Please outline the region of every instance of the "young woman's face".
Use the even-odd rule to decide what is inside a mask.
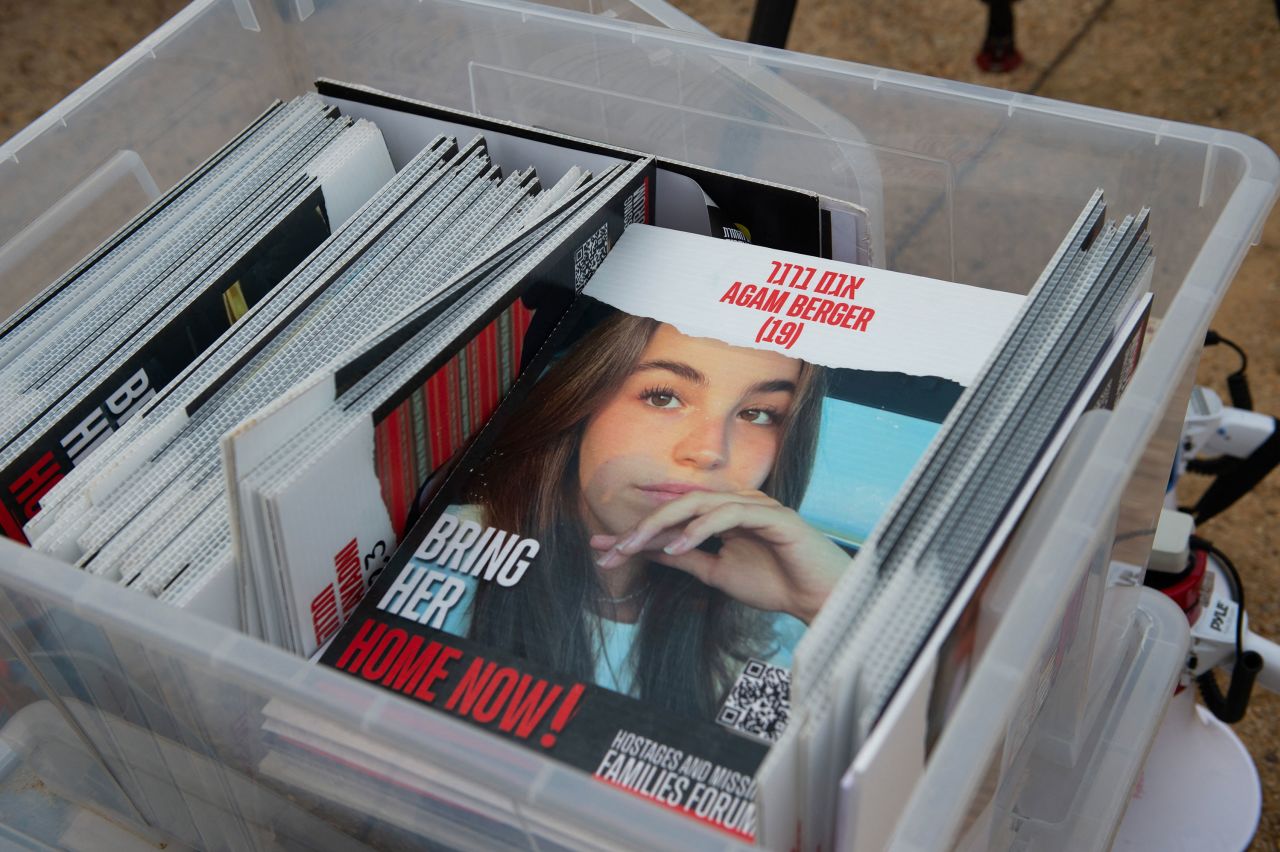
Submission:
[[[735,491],[761,488],[773,467],[784,423],[793,404],[801,363],[782,354],[733,346],[713,339],[687,337],[665,323],[658,327],[630,375],[588,423],[579,450],[579,476],[585,519],[591,533],[623,534],[658,506],[692,490]]]

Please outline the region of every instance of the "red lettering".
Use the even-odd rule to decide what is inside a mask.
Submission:
[[[310,609],[313,620],[313,627],[317,643],[322,644],[330,638],[338,629],[339,623],[336,598],[333,587],[329,585],[313,599]]]
[[[379,680],[386,674],[405,645],[408,640],[408,633],[401,628],[394,628],[384,632],[377,645],[376,650],[367,658],[361,673],[362,677],[371,680]]]
[[[577,712],[577,705],[585,690],[583,684],[576,684],[571,687],[550,723],[550,731],[542,736],[539,741],[544,748],[551,748],[555,743],[558,734],[562,733],[565,727]]]
[[[23,544],[28,544],[27,540],[16,518],[13,517],[6,506],[0,503],[0,533],[13,540]]]
[[[354,538],[334,556],[338,588],[343,612],[350,614],[363,595],[364,586],[357,540]]]
[[[841,298],[852,299],[856,298],[856,291],[864,282],[865,278],[859,277],[849,276],[847,286],[842,287],[836,295]]]
[[[827,322],[828,315],[832,313],[833,309],[837,309],[842,303],[836,303],[829,300],[822,300],[822,304],[818,308],[812,319],[819,322]]]
[[[769,290],[768,295],[763,305],[762,310],[772,313],[778,313],[786,302],[787,294],[785,291]]]
[[[48,451],[16,479],[8,488],[22,506],[26,521],[37,513],[39,501],[63,476],[61,467],[54,459],[52,451]]]
[[[376,645],[381,635],[386,629],[386,625],[372,618],[367,618],[343,652],[335,667],[355,672],[360,668],[368,654]]]
[[[854,325],[852,330],[859,331],[867,331],[867,326],[875,312],[873,308],[864,307]]]
[[[735,303],[741,287],[741,283],[735,281],[734,283],[719,300],[722,304],[724,302]]]
[[[557,685],[550,685],[543,680],[539,679],[529,688],[532,678],[528,675],[523,675],[514,696],[508,705],[498,729],[507,733],[513,730],[518,738],[527,739],[556,700],[563,688]]]
[[[457,712],[462,715],[467,715],[477,700],[497,666],[493,662],[486,663],[484,659],[477,657],[472,662],[460,681],[451,694],[445,706],[448,711],[457,708]]]
[[[505,704],[520,676],[513,668],[503,667],[493,675],[476,705],[472,715],[475,720],[482,723],[492,722],[498,715]]]
[[[381,682],[397,691],[412,692],[425,674],[429,666],[434,660],[441,646],[439,642],[431,641],[422,649],[424,641],[420,636],[413,636],[396,659]]]
[[[803,312],[813,297],[809,297],[796,294],[792,300],[789,308],[787,309],[786,316],[792,317],[797,316]]]
[[[414,693],[415,697],[429,703],[434,702],[436,697],[431,688],[435,683],[448,674],[447,664],[462,657],[462,651],[454,647],[444,646],[437,655],[430,669]]]

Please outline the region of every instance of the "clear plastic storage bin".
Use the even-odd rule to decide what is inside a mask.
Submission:
[[[1170,468],[1205,328],[1275,198],[1280,173],[1272,151],[1240,135],[733,43],[655,25],[690,23],[658,2],[592,2],[586,12],[493,0],[199,0],[0,149],[0,313],[10,312],[237,132],[273,98],[293,97],[324,76],[816,191],[866,205],[871,210],[877,263],[908,272],[1025,293],[1094,188],[1103,187],[1114,212],[1150,206],[1156,258],[1153,338],[1117,410],[1101,418],[1072,476],[1057,478],[1044,498],[1056,508],[1026,545],[1026,580],[1008,593],[1022,611],[1061,612],[1063,584],[1034,579],[1097,577],[1099,560],[1143,565]],[[550,848],[591,846],[725,848],[733,841],[520,748],[237,634],[0,540],[0,662],[2,666],[0,835],[16,841],[89,848],[104,819],[141,841],[205,849],[348,848],[421,846]],[[1026,731],[1047,713],[1087,743],[1058,749],[1083,772],[1127,778],[1088,743],[1134,742],[1131,764],[1145,747],[1120,697],[1097,709],[1088,700],[1066,713],[993,704],[979,743],[941,742],[920,789],[946,790],[946,778],[976,778],[999,790],[1022,763],[1001,751],[1032,740]],[[1082,684],[1130,684],[1157,713],[1179,654],[1176,621],[1134,589],[1093,606],[1088,640]],[[296,705],[327,723],[439,769],[433,788],[365,784],[346,767],[319,755],[291,774],[269,764],[263,709],[271,701]],[[1060,817],[1026,805],[1045,790],[1019,782],[1009,809],[1016,825],[1043,824],[1058,837],[1108,838],[1118,813],[1098,795],[1073,800]],[[1061,623],[1024,617],[992,635],[988,683],[1026,683],[1041,670],[1030,649],[1051,646]],[[951,844],[974,827],[962,806],[937,810],[916,802],[912,835]],[[982,719],[982,694],[967,695],[961,719]],[[993,830],[1008,846],[1025,846],[1027,835]],[[1126,648],[1121,662],[1107,662],[1098,650]],[[1134,661],[1163,660],[1155,678]]]

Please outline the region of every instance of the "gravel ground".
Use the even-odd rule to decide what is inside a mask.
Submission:
[[[1018,42],[1026,62],[1005,76],[982,73],[972,61],[985,27],[985,9],[975,0],[799,0],[788,48],[797,51],[1043,95],[1047,97],[1244,132],[1280,150],[1280,25],[1274,0],[1220,0],[1212,4],[1183,0],[1024,0],[1016,5]],[[175,0],[17,2],[2,0],[0,16],[0,139],[11,136],[184,6]],[[1258,243],[1249,253],[1212,326],[1244,347],[1250,356],[1249,374],[1257,410],[1280,414],[1280,320],[1276,302],[1280,284],[1280,212],[1272,213]],[[1280,474],[1275,474],[1229,511],[1200,530],[1234,558],[1247,586],[1252,627],[1265,635],[1280,637],[1280,583],[1275,582],[1280,553],[1275,521],[1280,505]],[[1247,718],[1236,727],[1257,762],[1264,791],[1264,812],[1254,849],[1280,849],[1280,698],[1257,692]],[[676,0],[675,5],[725,38],[745,38],[752,6],[748,0]],[[1199,381],[1224,391],[1224,376],[1236,367],[1232,353],[1213,350],[1200,363]],[[1190,500],[1199,484],[1188,480],[1185,496]]]

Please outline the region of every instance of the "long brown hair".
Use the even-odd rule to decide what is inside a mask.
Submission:
[[[542,377],[517,414],[500,430],[467,498],[483,508],[486,524],[536,539],[542,545],[535,564],[515,587],[494,590],[481,583],[472,610],[470,636],[589,683],[595,679],[593,642],[583,615],[603,593],[592,558],[578,496],[578,448],[587,424],[635,368],[659,323],[619,312],[602,321]],[[751,656],[767,655],[774,640],[770,616],[736,602],[681,571],[650,564],[646,600],[638,626],[635,671],[639,697],[666,710],[706,718],[713,714],[741,663]],[[793,403],[784,424],[777,459],[761,490],[788,507],[798,508],[807,486],[816,449],[824,380],[823,369],[803,362]]]

